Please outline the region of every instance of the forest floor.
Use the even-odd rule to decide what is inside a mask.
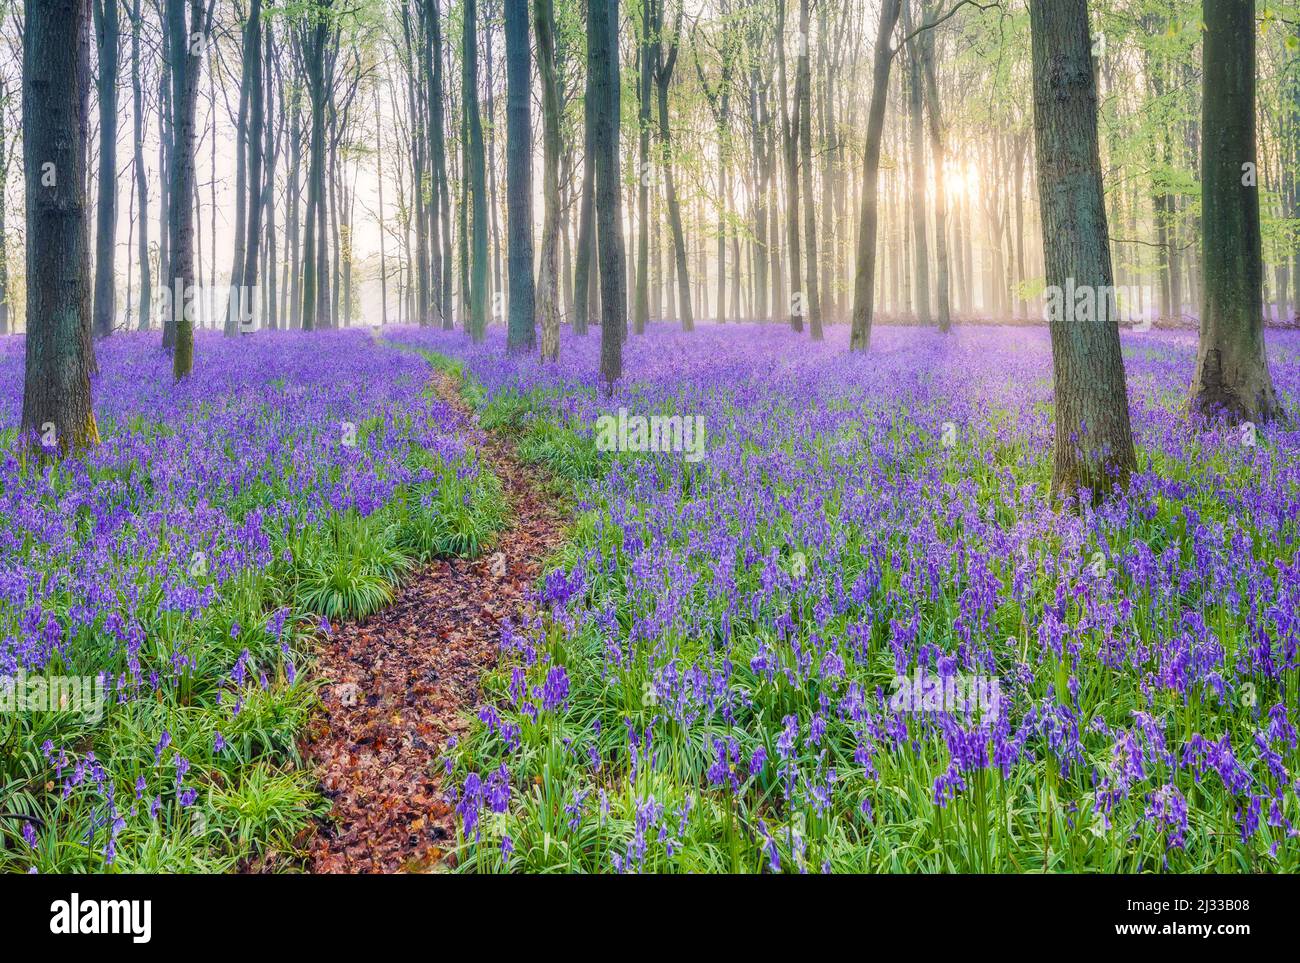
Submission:
[[[496,663],[501,624],[507,619],[520,624],[531,612],[531,590],[540,574],[542,561],[565,538],[564,512],[538,469],[520,463],[509,440],[475,425],[472,434],[484,466],[499,478],[511,510],[510,523],[491,550],[475,560],[436,560],[407,579],[389,606],[368,618],[339,626],[318,656],[322,708],[304,740],[304,753],[333,809],[308,844],[307,866],[314,872],[426,872],[444,870],[455,845],[454,806],[447,800],[442,759],[451,739],[463,731],[480,695],[479,678]],[[432,382],[443,399],[473,421],[455,378],[435,371]]]

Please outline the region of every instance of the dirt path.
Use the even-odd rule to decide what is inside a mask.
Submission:
[[[478,677],[495,663],[502,620],[519,620],[530,611],[530,598],[543,558],[562,541],[565,519],[554,498],[546,493],[538,470],[519,464],[511,444],[473,424],[471,433],[483,460],[502,482],[513,516],[494,549],[478,560],[436,561],[407,579],[390,606],[365,620],[340,626],[321,655],[316,669],[322,681],[323,710],[308,732],[302,748],[333,805],[329,820],[309,843],[309,866],[313,872],[386,872],[438,870],[455,841],[454,812],[444,800],[443,772],[439,762],[449,737],[463,731],[466,717],[480,699]],[[474,422],[450,377],[436,372],[433,380],[441,396]]]

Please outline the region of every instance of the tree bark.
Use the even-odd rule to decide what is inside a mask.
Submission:
[[[945,176],[945,156],[938,89],[935,75],[934,56],[935,31],[933,27],[935,12],[926,6],[923,19],[930,27],[921,37],[920,50],[927,101],[935,199],[936,279],[935,303],[936,319],[941,332],[948,333],[951,329],[949,286],[948,218]],[[1019,177],[1016,182],[1017,224],[1017,245],[1021,244],[1019,217]]]
[[[877,235],[879,164],[891,62],[890,38],[899,16],[900,0],[882,0],[882,4],[873,61],[873,85],[868,111],[868,121],[864,152],[864,171],[856,255],[854,297],[850,339],[850,350],[865,351],[869,348],[874,308],[874,296]]]
[[[1096,310],[1077,311],[1073,302],[1049,313],[1055,396],[1055,444],[1053,494],[1072,499],[1083,489],[1100,496],[1123,484],[1136,467],[1118,328],[1114,314],[1113,279],[1097,137],[1097,98],[1086,0],[1040,0],[1030,5],[1035,136],[1047,286],[1064,291],[1064,301],[1075,302],[1073,291],[1092,291]]]
[[[1192,391],[1193,407],[1206,414],[1224,414],[1236,420],[1263,423],[1282,416],[1265,355],[1262,289],[1263,280],[1256,147],[1254,0],[1203,0],[1203,35],[1202,246],[1203,273],[1199,349]]]
[[[462,99],[467,136],[466,151],[470,200],[471,232],[469,305],[469,333],[474,341],[479,342],[484,338],[487,321],[489,269],[488,220],[484,142],[478,98],[477,0],[464,0],[463,77]]]
[[[623,332],[626,321],[626,269],[622,228],[618,159],[620,91],[617,46],[618,0],[588,0],[588,71],[594,79],[594,103],[589,106],[588,122],[594,126],[593,137],[595,148],[595,210],[601,295],[601,335],[600,374],[607,395],[612,393],[614,383],[621,377]]]
[[[90,373],[93,365],[90,307],[90,267],[87,240],[86,155],[87,47],[81,43],[90,18],[89,0],[27,0],[23,36],[23,70],[24,164],[26,191],[26,293],[27,326],[23,404],[20,435],[37,450],[65,453],[95,444],[98,437],[91,401]]]
[[[120,22],[118,0],[94,0],[93,11],[97,44],[98,74],[97,92],[99,108],[100,140],[94,293],[92,313],[92,329],[96,337],[106,337],[112,334],[115,320],[115,250],[117,215],[117,108],[118,100],[117,75],[120,56]]]
[[[809,0],[800,0],[800,32],[801,42],[797,62],[796,96],[798,113],[800,162],[804,200],[804,226],[807,249],[806,256],[807,289],[804,294],[811,340],[818,341],[823,339],[818,273],[818,252],[815,209],[813,202],[813,171],[811,133],[811,96]],[[793,183],[790,190],[797,190]]]
[[[189,375],[193,365],[193,320],[197,305],[194,299],[200,280],[196,270],[194,248],[194,210],[191,201],[196,191],[195,150],[195,120],[202,56],[210,23],[201,0],[189,0],[190,16],[187,24],[185,0],[167,0],[167,23],[172,64],[172,120],[173,148],[171,153],[170,256],[170,308],[175,334],[173,353],[173,373],[178,380]]]
[[[531,352],[536,344],[533,257],[531,96],[531,55],[529,39],[528,0],[504,0],[507,86],[507,261],[509,290],[508,317],[508,349],[518,352]]]
[[[544,216],[537,293],[537,311],[541,324],[541,356],[543,361],[559,361],[559,347],[560,307],[558,301],[557,246],[560,230],[560,200],[559,167],[562,146],[560,125],[561,111],[555,61],[555,30],[553,0],[533,0],[533,6],[543,114],[543,188]]]

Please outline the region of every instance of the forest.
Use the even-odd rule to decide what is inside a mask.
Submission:
[[[7,873],[1295,873],[1300,860],[1300,3],[1251,0],[0,0],[0,869]]]

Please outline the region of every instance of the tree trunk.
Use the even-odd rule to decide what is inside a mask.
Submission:
[[[535,346],[535,296],[533,271],[532,160],[530,101],[531,97],[531,55],[529,39],[528,0],[505,0],[505,26],[507,93],[507,261],[509,290],[508,317],[508,349],[518,352],[531,352]]]
[[[191,202],[196,192],[195,151],[195,119],[203,50],[207,42],[208,23],[202,0],[190,0],[190,20],[186,22],[185,0],[167,0],[167,23],[172,61],[172,129],[173,136],[170,219],[170,310],[174,324],[173,374],[178,379],[188,376],[193,366],[193,345],[194,295],[199,285],[194,252],[194,209]]]
[[[626,313],[626,269],[622,228],[619,175],[619,63],[617,51],[618,0],[588,0],[588,72],[594,79],[594,102],[589,105],[588,123],[594,125],[593,138],[595,149],[595,210],[601,295],[601,336],[600,371],[606,394],[612,393],[614,384],[622,375],[622,344]]]
[[[802,332],[804,315],[807,309],[807,293],[802,291],[802,271],[799,232],[800,228],[798,174],[798,119],[791,114],[788,103],[785,43],[785,0],[777,0],[777,26],[776,41],[778,57],[778,83],[784,158],[786,198],[786,235],[791,289],[788,310],[789,323],[793,331]],[[800,40],[806,47],[806,35]]]
[[[1097,101],[1086,0],[1041,0],[1030,5],[1032,47],[1035,136],[1047,286],[1065,293],[1061,309],[1049,312],[1055,395],[1055,449],[1053,494],[1071,499],[1084,488],[1099,496],[1124,483],[1136,467],[1118,328],[1114,315],[1113,282],[1097,135]],[[1091,292],[1095,310],[1075,311],[1075,291]]]
[[[1266,360],[1263,325],[1261,242],[1256,147],[1254,0],[1203,0],[1203,30],[1202,251],[1203,273],[1199,348],[1192,394],[1193,407],[1207,414],[1223,414],[1241,421],[1265,423],[1282,415]]]
[[[307,200],[303,227],[301,299],[301,326],[304,331],[328,325],[323,279],[325,236],[324,228],[325,126],[325,96],[324,57],[329,26],[328,21],[331,0],[314,0],[311,10],[314,20],[305,28],[304,47],[311,120],[307,181]]]
[[[140,0],[133,0],[131,21],[132,29],[132,89],[134,126],[133,139],[133,166],[139,216],[138,255],[140,266],[139,315],[137,326],[141,331],[149,329],[152,312],[152,278],[149,249],[148,212],[148,180],[144,157],[145,123],[140,52],[141,19]]]
[[[809,0],[800,0],[800,33],[801,41],[797,63],[796,91],[799,131],[800,162],[804,200],[804,226],[807,248],[807,289],[804,293],[805,305],[809,320],[810,338],[815,341],[823,340],[818,273],[818,252],[815,210],[813,202],[813,171],[811,133],[811,97]],[[791,191],[796,191],[796,185],[791,183]]]
[[[874,308],[874,293],[877,231],[879,164],[891,62],[890,37],[899,16],[900,0],[883,0],[873,60],[873,85],[868,111],[868,121],[864,152],[864,171],[856,255],[854,297],[850,342],[850,350],[865,351],[869,348]]]
[[[466,150],[469,178],[471,229],[469,308],[469,331],[474,341],[483,341],[487,322],[489,270],[488,219],[484,141],[478,98],[477,0],[465,0],[464,11],[463,72],[462,100],[467,134]]]
[[[538,274],[537,309],[541,324],[541,356],[543,361],[558,361],[560,314],[558,299],[557,246],[560,229],[560,204],[559,165],[562,148],[560,124],[561,111],[555,61],[555,33],[553,0],[533,0],[543,115],[543,189],[544,215],[540,261]]]
[[[640,42],[638,50],[639,64],[638,103],[638,134],[639,162],[637,184],[637,227],[638,233],[636,283],[633,314],[633,330],[638,334],[644,333],[649,313],[649,252],[650,240],[649,219],[650,215],[649,190],[651,178],[650,145],[651,110],[651,90],[653,69],[654,33],[654,0],[642,0],[642,18]]]
[[[925,8],[924,22],[931,27],[922,35],[919,45],[923,70],[923,80],[927,96],[934,188],[936,260],[936,319],[941,332],[948,333],[951,329],[949,285],[948,219],[945,175],[945,156],[940,111],[940,103],[934,67],[934,54],[935,32],[932,21],[937,12]],[[1019,177],[1016,181],[1017,219],[1017,244],[1020,244],[1019,201]]]
[[[907,71],[909,154],[908,160],[911,185],[911,193],[908,203],[911,217],[914,293],[914,302],[917,320],[922,325],[932,324],[930,307],[928,250],[925,179],[925,155],[923,121],[923,74],[918,50],[922,42],[914,38],[907,42]],[[905,0],[902,12],[904,32],[909,35],[914,31],[911,10],[916,0]]]
[[[86,151],[87,47],[81,42],[90,20],[89,0],[28,0],[23,35],[23,138],[26,199],[26,294],[27,326],[23,404],[20,435],[34,446],[63,453],[92,445],[99,441],[89,392],[92,363],[89,261],[87,245]]]
[[[668,98],[668,91],[678,55],[682,14],[680,6],[673,27],[673,40],[665,56],[661,38],[658,44],[655,74],[659,121],[660,144],[665,191],[674,251],[674,273],[677,280],[680,322],[683,331],[694,331],[694,319],[687,254],[679,200],[676,189]],[[661,36],[663,24],[663,0],[651,0],[656,3],[656,34]]]
[[[118,101],[117,78],[120,50],[119,0],[94,0],[93,11],[97,44],[98,70],[97,90],[100,122],[99,185],[96,231],[96,252],[92,327],[95,337],[106,337],[112,334],[115,320],[115,251],[117,216],[117,105]]]

